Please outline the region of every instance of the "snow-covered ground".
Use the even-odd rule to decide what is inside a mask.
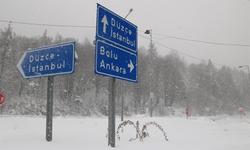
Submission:
[[[139,121],[140,127],[144,124],[150,121],[154,121],[161,125],[164,130],[166,131],[169,141],[166,141],[161,131],[154,126],[148,126],[148,132],[150,136],[146,138],[143,142],[139,141],[138,139],[130,142],[129,139],[136,137],[135,129],[131,126],[127,125],[124,129],[123,133],[120,133],[121,140],[119,141],[116,137],[116,145],[115,149],[134,150],[132,149],[143,150],[158,150],[162,149],[177,150],[246,150],[250,149],[250,117],[244,116],[240,120],[240,116],[228,117],[230,116],[208,117],[189,117],[189,118],[173,116],[167,117],[160,117],[132,116],[123,120],[130,120],[134,122]],[[0,116],[0,150],[71,150],[104,150],[113,149],[108,144],[108,139],[106,138],[108,122],[107,117],[54,117],[53,120],[53,137],[51,142],[46,141],[45,137],[46,117],[28,116]],[[120,117],[116,117],[116,127],[121,123]]]

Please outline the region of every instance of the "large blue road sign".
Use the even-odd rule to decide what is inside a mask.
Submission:
[[[99,4],[97,4],[97,20],[96,22],[97,26],[96,33],[96,37],[101,38],[116,45],[118,45],[133,52],[137,52],[137,26],[111,11],[104,7]]]
[[[28,50],[24,53],[16,66],[20,73],[24,79],[31,78],[41,77],[54,76],[60,75],[73,74],[74,73],[75,63],[75,42],[68,42],[70,43],[66,43],[55,45],[49,46],[33,49]]]
[[[97,50],[96,48],[95,73],[98,74],[103,75],[120,79],[133,82],[137,82],[137,58],[136,54],[133,53],[115,46],[104,42],[99,40],[98,40],[95,46],[99,48]]]
[[[133,24],[125,19],[99,4],[97,4],[97,9],[96,32],[96,50],[95,73],[112,77],[133,82],[137,82],[137,26]],[[111,68],[110,70],[103,67],[102,62],[109,64],[116,64],[117,70]],[[106,53],[113,53],[119,57],[116,59],[109,57]],[[104,47],[105,51],[105,56],[101,53]],[[126,73],[120,72],[124,69]],[[133,69],[130,71],[131,67]]]

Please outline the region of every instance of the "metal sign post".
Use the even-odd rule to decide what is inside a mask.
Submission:
[[[108,145],[111,145],[111,147],[115,147],[115,85],[116,79],[114,78],[109,78],[109,109],[108,107],[109,111],[109,117],[108,121],[109,123],[108,132],[109,134],[108,139],[109,139],[108,141]]]
[[[46,124],[46,140],[48,141],[52,141],[52,128],[53,112],[53,91],[54,77],[52,76],[50,77],[48,77],[47,93],[47,109]]]
[[[55,45],[42,47],[34,49],[30,49],[26,51],[24,53],[16,66],[16,67],[24,79],[34,78],[41,77],[48,77],[47,94],[47,104],[46,127],[46,140],[48,141],[52,141],[52,131],[53,109],[53,92],[54,76],[60,75],[73,74],[74,74],[75,68],[75,42],[67,42],[69,43],[64,43]]]
[[[137,26],[136,26],[108,9],[104,7],[97,3],[96,37],[95,46],[95,73],[101,75],[110,77],[109,82],[109,99],[108,136],[108,145],[111,145],[111,147],[115,147],[115,80],[119,79],[137,83],[138,78],[137,73],[138,68],[137,65]]]
[[[123,91],[123,81],[121,81],[121,121],[123,121],[123,112],[124,114],[123,109],[124,102]]]

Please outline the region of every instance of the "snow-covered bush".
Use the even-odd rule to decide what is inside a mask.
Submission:
[[[138,138],[141,140],[139,141],[143,141],[144,138],[149,137],[149,133],[147,131],[147,127],[151,125],[155,125],[154,126],[159,128],[162,132],[163,133],[166,140],[167,141],[168,141],[166,133],[163,129],[162,126],[159,125],[155,122],[149,122],[143,125],[142,130],[141,128],[141,132],[139,126],[139,121],[136,122],[136,126],[132,121],[128,120],[123,122],[118,126],[117,131],[116,133],[119,140],[120,140],[119,130],[121,129],[122,133],[123,131],[123,127],[125,127],[127,125],[132,125],[136,130],[136,137],[134,138],[132,138],[128,141],[132,141],[137,139]]]

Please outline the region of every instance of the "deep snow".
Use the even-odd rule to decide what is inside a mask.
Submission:
[[[250,148],[250,117],[244,116],[240,120],[240,116],[228,117],[230,116],[207,117],[189,117],[189,118],[174,116],[164,117],[132,116],[134,117],[125,118],[125,120],[130,120],[134,122],[139,121],[140,127],[144,124],[150,121],[154,121],[160,125],[166,131],[169,141],[166,141],[161,131],[154,126],[148,126],[148,132],[151,137],[148,137],[142,142],[138,139],[134,141],[129,141],[130,138],[135,138],[135,129],[131,126],[127,125],[124,129],[123,133],[120,133],[121,140],[119,141],[116,137],[116,145],[115,149],[126,149],[155,150],[165,149],[174,150],[246,150]],[[108,122],[107,117],[53,117],[53,137],[51,142],[47,142],[45,138],[46,117],[30,116],[0,116],[0,150],[57,150],[84,150],[104,150],[113,149],[108,144],[108,139],[106,138]],[[120,119],[117,115],[116,122],[116,127],[121,123]]]

